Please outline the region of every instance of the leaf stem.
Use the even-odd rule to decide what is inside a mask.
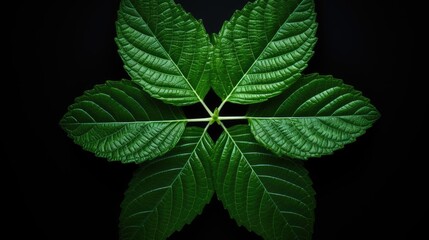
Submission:
[[[205,103],[199,96],[197,93],[196,95],[202,105],[210,116],[211,118],[213,115],[213,113],[208,107]]]
[[[218,118],[220,121],[225,120],[246,120],[249,118],[246,116],[219,116]]]
[[[210,117],[206,118],[198,118],[190,119],[186,119],[187,122],[209,122],[213,119]]]
[[[212,122],[212,123],[216,121],[217,122],[224,120],[246,120],[250,119],[246,116],[220,116],[216,119],[218,120],[213,120],[213,118],[212,117],[204,118],[196,118],[186,119],[187,122]]]
[[[221,122],[219,123],[221,124],[219,124],[228,135],[232,138],[225,125]]]
[[[228,98],[227,98],[223,101],[222,102],[219,106],[218,109],[218,111],[220,111],[227,101]]]

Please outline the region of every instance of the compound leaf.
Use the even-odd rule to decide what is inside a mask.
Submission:
[[[245,226],[248,230],[253,231],[267,240],[276,239],[311,239],[313,228],[315,202],[314,191],[311,187],[312,183],[305,169],[300,163],[288,158],[278,158],[259,144],[252,135],[248,126],[238,125],[224,131],[217,141],[214,152],[214,176],[215,188],[218,198],[223,202],[224,206],[239,225]]]
[[[316,41],[315,34],[316,30],[314,1],[310,0],[259,0],[246,5],[243,10],[235,12],[230,21],[225,23],[215,40],[214,59],[214,68],[218,77],[212,80],[212,85],[215,91],[223,100],[235,103],[246,104],[261,102],[279,94],[298,79],[313,53],[313,47]]]
[[[201,22],[196,20],[179,5],[175,4],[173,0],[122,0],[118,14],[117,27],[117,36],[116,41],[118,45],[120,54],[125,64],[125,68],[134,81],[141,85],[151,96],[173,105],[188,105],[202,100],[210,88],[208,62],[211,46],[208,36]]]
[[[378,119],[379,114],[376,108],[370,104],[369,99],[363,97],[359,91],[354,90],[351,86],[343,84],[341,80],[328,76],[313,74],[305,76],[279,96],[264,103],[251,106],[247,114],[252,132],[258,141],[273,152],[281,156],[285,155],[296,158],[304,159],[329,154],[351,142],[364,133]]]
[[[185,224],[189,224],[196,216],[202,212],[203,208],[210,200],[213,194],[213,189],[210,166],[212,150],[214,143],[206,132],[200,128],[193,127],[185,130],[181,139],[174,149],[165,155],[152,161],[144,163],[134,176],[130,183],[121,206],[122,210],[120,218],[120,235],[122,240],[134,240],[165,239],[173,233],[181,229]]]
[[[148,96],[140,87],[131,81],[125,80],[121,81],[109,81],[105,84],[95,86],[92,90],[86,91],[84,95],[75,99],[75,103],[71,105],[60,122],[62,127],[74,141],[86,150],[93,152],[98,156],[116,161],[141,163],[146,160],[152,159],[165,153],[174,147],[179,140],[185,128],[186,120],[180,108],[165,104]]]

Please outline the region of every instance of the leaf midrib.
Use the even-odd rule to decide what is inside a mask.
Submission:
[[[160,45],[162,49],[166,54],[167,55],[169,60],[173,63],[176,69],[178,69],[179,72],[181,76],[185,81],[187,83],[191,90],[197,98],[199,102],[203,105],[210,115],[211,117],[213,114],[207,107],[205,103],[200,97],[189,81],[184,75],[182,71],[178,66],[176,62],[174,61],[173,60],[170,55],[169,52],[167,52],[164,46],[159,40],[152,30],[152,29],[141,13],[138,11],[136,11],[143,21],[147,24],[150,34],[155,38],[156,42]],[[132,1],[129,1],[134,8],[134,9],[138,9],[134,4]],[[177,4],[175,3],[173,2],[173,4]]]
[[[186,122],[189,120],[187,119],[179,119],[177,120],[166,120],[146,121],[134,121],[110,122],[97,122],[89,123],[91,122],[81,123],[61,123],[62,126],[66,126],[85,125],[123,125],[138,124],[142,124],[161,123],[171,123]]]
[[[236,90],[245,77],[247,76],[249,72],[257,62],[258,62],[262,55],[268,47],[273,41],[273,40],[279,33],[279,29],[283,27],[288,21],[290,17],[290,15],[289,15],[282,25],[279,26],[276,32],[271,38],[264,48],[258,55],[258,56],[252,64],[246,71],[231,91],[223,101],[219,107],[219,112],[223,106],[228,100]],[[304,0],[302,0],[295,8],[292,12],[293,14],[297,8],[302,4]],[[252,53],[254,57],[254,52],[252,48]]]
[[[371,116],[371,114],[354,114],[352,115],[348,115],[330,116],[310,116],[292,117],[260,117],[246,116],[247,119],[258,120],[279,120],[298,119],[326,119],[345,118],[351,118],[362,117]]]
[[[247,165],[248,165],[252,172],[257,178],[263,188],[265,193],[268,195],[270,200],[273,204],[277,210],[277,211],[281,213],[281,211],[278,207],[274,200],[272,198],[269,191],[265,188],[265,186],[262,182],[262,181],[256,172],[253,168],[253,167],[249,162],[240,148],[236,143],[234,139],[229,132],[226,127],[222,124],[221,125],[222,127],[228,136],[232,141],[234,145],[238,150],[239,152],[246,161]],[[295,237],[298,237],[298,235],[297,235],[292,227],[292,226],[284,216],[283,214],[280,214],[286,223],[290,228]]]
[[[160,199],[155,205],[154,209],[157,209],[160,204],[166,195],[168,191],[172,189],[172,187],[179,178],[179,176],[182,176],[182,172],[184,171],[185,167],[182,167],[178,174],[177,175],[169,186],[162,187],[156,189],[169,189],[167,190],[166,190]],[[204,130],[196,144],[195,147],[190,154],[189,157],[183,165],[184,166],[188,165],[192,157],[205,135],[207,130],[210,125],[208,123]],[[146,221],[151,215],[152,214],[148,214],[147,217],[146,216],[140,225],[139,224],[139,229],[144,226],[144,224]],[[131,238],[132,240],[139,230],[135,232]],[[130,201],[126,209],[128,209],[131,203]],[[155,211],[151,210],[153,211],[147,211],[152,213]],[[171,216],[171,214],[169,218],[170,220]],[[194,202],[195,204],[195,199]]]

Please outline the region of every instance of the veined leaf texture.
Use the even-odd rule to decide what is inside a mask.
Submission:
[[[142,0],[123,0],[118,11],[117,32],[116,41],[118,45],[120,54],[124,62],[125,68],[133,80],[142,86],[150,95],[167,103],[178,105],[188,105],[201,101],[210,89],[208,74],[209,70],[208,60],[211,49],[211,45],[203,25],[181,7],[172,1]]]
[[[225,23],[215,41],[214,60],[214,70],[218,76],[212,80],[213,90],[225,101],[244,104],[258,103],[279,94],[297,80],[313,53],[313,48],[316,41],[315,33],[316,29],[314,4],[312,0],[262,0],[247,4],[241,11],[237,11],[229,21]]]
[[[346,144],[352,142],[374,123],[378,119],[379,114],[374,106],[358,91],[331,76],[324,76],[313,74],[303,77],[279,96],[264,103],[252,105],[247,113],[252,131],[259,142],[278,155],[304,159],[330,154],[334,151],[341,148]]]
[[[130,80],[110,81],[96,86],[76,99],[59,123],[74,141],[85,149],[109,160],[140,164],[126,191],[120,218],[120,235],[122,240],[139,240],[166,239],[194,219],[215,194],[236,222],[266,239],[311,239],[313,230],[315,201],[311,180],[300,159],[319,157],[333,152],[354,141],[368,129],[380,116],[377,110],[361,92],[331,76],[303,73],[313,53],[317,27],[314,0],[259,0],[251,1],[224,23],[219,33],[209,37],[202,23],[172,0],[121,0],[116,27],[116,42]],[[250,104],[246,116],[222,116],[222,107],[227,103]],[[209,116],[189,120],[180,107],[200,103]],[[211,87],[222,100],[217,108],[210,110],[204,100]],[[224,130],[215,143],[208,134],[209,127],[216,122]],[[229,119],[248,120],[248,125],[239,125],[227,128],[223,123]],[[204,122],[206,127],[186,126],[196,122]]]
[[[210,165],[213,145],[215,145],[204,129],[193,127],[186,129],[180,141],[175,148],[164,156],[143,164],[135,174],[129,185],[129,188],[125,194],[125,198],[122,204],[122,211],[120,219],[121,239],[128,240],[151,239],[165,239],[173,233],[192,221],[194,217],[202,212],[204,206],[210,201],[213,194],[213,189]]]
[[[132,162],[139,163],[159,156],[170,150],[179,140],[185,128],[186,122],[185,116],[180,108],[163,104],[159,101],[151,98],[136,84],[127,80],[121,81],[109,81],[105,84],[97,86],[76,99],[74,104],[69,107],[69,111],[63,118],[60,123],[63,128],[74,141],[86,150],[93,152],[98,156],[107,158],[108,160],[121,161],[125,163]]]
[[[245,226],[248,230],[253,231],[267,239],[311,239],[315,205],[314,196],[314,191],[311,186],[311,181],[306,171],[300,162],[287,158],[280,159],[258,144],[251,133],[248,126],[238,125],[224,131],[216,144],[214,153],[215,171],[215,187],[217,195],[231,215],[241,225]]]

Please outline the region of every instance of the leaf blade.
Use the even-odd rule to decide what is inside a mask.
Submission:
[[[275,156],[258,144],[252,135],[248,126],[238,125],[225,130],[216,143],[214,153],[214,180],[216,193],[226,208],[239,225],[245,226],[248,230],[253,231],[265,239],[311,239],[314,219],[314,209],[315,205],[314,192],[311,186],[311,181],[302,165],[290,159],[281,159]]]
[[[200,214],[203,208],[210,200],[214,192],[212,183],[210,165],[210,157],[214,143],[204,129],[194,127],[186,129],[181,140],[172,151],[160,158],[146,163],[135,174],[125,195],[120,218],[120,234],[122,240],[143,239],[165,239],[173,233],[192,221],[196,215]]]
[[[157,157],[172,149],[179,140],[185,128],[186,120],[183,113],[179,108],[166,105],[159,101],[152,99],[142,91],[140,87],[130,81],[109,81],[105,84],[95,86],[92,90],[86,91],[83,96],[76,98],[75,103],[70,106],[68,111],[63,117],[60,122],[61,127],[67,132],[69,137],[73,139],[75,143],[82,146],[85,150],[94,152],[97,156],[107,158],[108,160],[139,163]]]
[[[151,96],[168,103],[181,106],[201,102],[204,97],[210,89],[209,78],[209,67],[208,60],[211,47],[208,36],[202,24],[196,20],[179,5],[175,4],[173,0],[163,0],[159,1],[153,0],[146,1],[140,0],[123,0],[118,11],[117,30],[117,36],[116,41],[119,48],[119,52],[125,64],[125,68],[134,81],[140,84]]]
[[[369,99],[363,97],[359,91],[354,90],[351,86],[343,84],[341,80],[328,76],[313,74],[303,77],[281,95],[265,103],[251,106],[247,114],[252,132],[257,140],[266,147],[278,155],[304,159],[330,154],[337,149],[343,148],[345,144],[353,142],[369,128],[380,117],[376,108],[370,104]]]
[[[316,41],[315,33],[316,29],[314,3],[310,0],[289,1],[285,0],[260,0],[246,5],[243,10],[236,12],[230,21],[224,25],[215,42],[214,55],[214,64],[218,77],[212,81],[212,87],[225,103],[227,101],[235,103],[248,104],[261,102],[279,94],[299,78],[301,72],[306,66],[313,53],[312,49]]]

